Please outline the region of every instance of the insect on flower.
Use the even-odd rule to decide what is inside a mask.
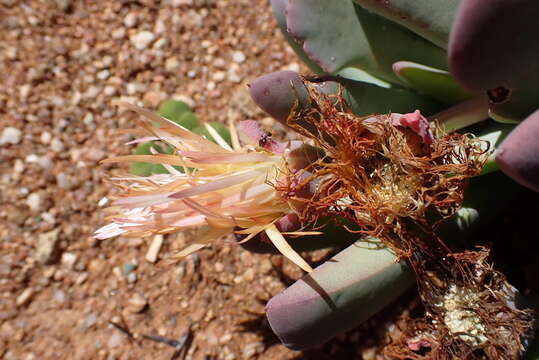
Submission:
[[[280,231],[279,220],[295,211],[276,188],[276,184],[293,169],[306,161],[298,161],[306,145],[297,141],[285,143],[277,142],[260,129],[255,121],[249,120],[241,122],[237,133],[234,123],[230,123],[231,146],[210,126],[206,124],[206,129],[216,141],[215,143],[145,109],[125,103],[120,105],[142,115],[142,119],[137,120],[140,127],[131,132],[143,137],[129,143],[159,140],[173,147],[175,154],[161,154],[154,150],[152,155],[130,155],[111,158],[102,162],[145,162],[162,164],[169,172],[145,177],[129,175],[110,179],[123,191],[107,210],[110,223],[95,231],[95,238],[105,239],[120,235],[138,237],[175,232],[183,229],[203,226],[207,228],[205,234],[190,244],[174,257],[182,257],[209,245],[216,239],[234,232],[246,237],[240,242],[245,242],[264,232],[280,252],[304,270],[310,272],[311,268],[289,245],[283,235],[299,236],[320,233],[296,231],[290,232]],[[183,172],[177,170],[174,166],[182,167]]]

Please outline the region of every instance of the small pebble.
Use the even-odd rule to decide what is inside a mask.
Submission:
[[[41,209],[42,203],[42,196],[38,193],[31,193],[28,197],[26,201],[26,203],[33,212],[37,212]]]
[[[116,266],[112,269],[113,274],[119,279],[123,278],[122,269],[121,271],[120,267]]]
[[[28,304],[30,301],[34,293],[32,288],[27,288],[17,297],[16,302],[16,304],[19,306],[23,306]]]
[[[114,86],[108,85],[104,88],[104,94],[107,96],[111,96],[115,94],[116,92],[116,88]]]
[[[83,96],[88,99],[93,99],[97,97],[101,91],[100,88],[99,88],[95,86],[90,86],[85,92]]]
[[[213,77],[212,77],[215,82],[219,82],[223,81],[226,77],[226,73],[223,71],[219,71],[215,73],[214,73]]]
[[[51,135],[50,133],[45,131],[46,132],[41,133],[40,138],[41,143],[47,145],[50,143],[51,139]]]
[[[38,156],[35,154],[30,154],[26,156],[25,161],[28,163],[37,163],[39,160],[39,156]]]
[[[222,272],[224,269],[224,267],[222,263],[218,262],[217,261],[214,265],[214,270],[218,273]]]
[[[225,344],[229,342],[232,338],[232,334],[228,332],[219,338],[219,343],[221,344]]]
[[[77,255],[73,253],[68,252],[64,252],[62,255],[61,259],[61,263],[66,267],[69,269],[73,269],[74,266],[77,259]]]
[[[38,238],[38,244],[37,242],[35,257],[38,262],[42,264],[46,264],[50,263],[53,259],[54,254],[59,236],[60,229],[58,228],[48,232],[40,234]]]
[[[20,87],[19,93],[22,99],[26,99],[30,93],[31,89],[32,89],[31,85],[27,84],[25,84]]]
[[[110,337],[107,343],[108,347],[111,348],[115,348],[120,346],[123,341],[123,336],[119,331],[115,329],[114,331],[115,331]]]
[[[126,15],[123,21],[124,25],[128,28],[134,27],[137,23],[137,14],[132,12]]]
[[[44,155],[38,158],[37,163],[42,169],[46,170],[50,170],[53,168],[53,164],[50,158]]]
[[[131,263],[127,263],[123,265],[123,270],[124,274],[129,274],[135,270],[136,269],[136,265]]]
[[[0,145],[9,144],[18,144],[21,140],[22,134],[21,130],[18,129],[13,127],[6,127],[3,131],[1,136],[0,137]]]
[[[65,302],[66,298],[66,297],[65,293],[61,290],[56,290],[54,294],[54,300],[59,303],[61,304]]]
[[[68,176],[62,172],[61,172],[56,175],[56,181],[58,186],[63,189],[70,189],[71,187],[71,182]]]
[[[131,43],[135,46],[136,49],[141,50],[145,49],[146,48],[155,40],[155,36],[152,32],[146,31],[141,31],[131,36],[130,39]]]
[[[87,126],[91,126],[95,125],[94,122],[94,117],[92,113],[88,113],[84,116],[83,121],[83,123]]]
[[[42,220],[49,224],[55,224],[56,221],[55,216],[48,212],[44,212],[40,214]]]
[[[134,293],[132,297],[128,300],[127,310],[131,312],[132,313],[139,313],[143,311],[146,307],[148,303],[145,297],[138,293]]]
[[[180,63],[177,58],[173,57],[169,57],[171,58],[167,58],[165,62],[165,69],[168,71],[174,71],[179,69],[181,64]]]
[[[254,280],[255,274],[255,272],[253,268],[251,267],[245,271],[243,275],[243,279],[246,281],[250,281]]]
[[[71,0],[55,0],[55,2],[58,8],[62,11],[67,11],[71,5]]]
[[[118,28],[114,30],[113,30],[111,34],[112,38],[116,39],[120,39],[124,37],[126,33],[126,29],[122,27],[123,28]]]
[[[110,71],[106,69],[97,73],[97,78],[101,80],[105,80],[109,78],[110,76]]]
[[[98,205],[99,207],[103,207],[107,205],[109,202],[108,198],[106,197],[104,197],[99,200]]]
[[[97,315],[94,313],[90,313],[86,318],[81,325],[82,329],[85,330],[89,329],[97,323]]]
[[[24,162],[20,159],[16,159],[14,163],[13,171],[17,174],[19,174],[23,172],[24,170]]]
[[[76,286],[77,285],[80,285],[84,283],[88,278],[88,274],[87,272],[83,272],[79,274],[79,275],[75,281]]]
[[[127,282],[131,284],[134,284],[137,280],[137,274],[134,272],[132,272],[128,274],[126,278],[127,278]]]
[[[156,49],[161,49],[167,45],[168,44],[168,40],[165,38],[160,38],[154,43],[153,48]]]
[[[65,147],[61,140],[57,138],[53,138],[50,144],[50,148],[55,152],[62,152],[65,148]]]
[[[242,63],[246,60],[246,56],[240,51],[234,51],[232,57],[233,61],[237,63]]]

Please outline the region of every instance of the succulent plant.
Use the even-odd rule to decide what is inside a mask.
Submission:
[[[370,114],[409,113],[418,109],[445,131],[472,131],[480,138],[489,142],[493,151],[479,177],[473,179],[467,190],[464,205],[439,231],[445,239],[456,243],[473,234],[472,230],[486,223],[514,196],[520,196],[527,191],[507,178],[500,170],[517,182],[534,191],[539,191],[539,94],[535,88],[539,75],[539,44],[533,37],[537,32],[536,20],[539,13],[539,3],[529,0],[512,1],[498,0],[486,2],[475,0],[354,0],[271,0],[274,15],[286,39],[298,55],[316,75],[304,77],[289,71],[277,72],[260,77],[250,84],[251,97],[266,112],[285,125],[290,125],[290,119],[314,105],[307,89],[314,83],[318,90],[326,94],[340,93],[355,114],[366,117]],[[324,264],[272,299],[266,307],[270,324],[284,344],[297,350],[319,345],[341,332],[351,328],[378,311],[401,294],[410,283],[406,262],[396,263],[394,255],[386,249],[362,249],[356,243],[335,256],[335,261]],[[502,353],[509,357],[517,356],[523,349],[512,349]],[[297,122],[309,131],[309,126],[298,117]],[[492,192],[501,193],[495,199],[488,194]]]
[[[216,238],[235,232],[239,245],[257,237],[273,244],[283,254],[309,274],[269,301],[267,311],[270,324],[285,345],[297,350],[317,346],[375,314],[403,293],[415,280],[430,318],[405,331],[405,340],[388,348],[388,353],[418,359],[426,348],[432,357],[466,357],[472,354],[494,358],[519,357],[529,344],[532,314],[521,307],[519,293],[489,262],[487,249],[471,249],[468,241],[476,229],[489,222],[513,196],[526,196],[527,189],[511,181],[499,169],[530,190],[539,191],[539,161],[537,147],[539,97],[532,86],[539,73],[538,50],[531,38],[539,6],[529,0],[493,0],[486,5],[476,0],[272,0],[273,12],[288,42],[316,75],[304,76],[287,70],[262,76],[250,84],[251,97],[264,111],[310,140],[306,142],[278,142],[251,120],[240,123],[240,132],[217,123],[201,124],[185,103],[166,100],[159,108],[160,115],[126,104],[145,118],[141,125],[148,137],[133,141],[139,144],[134,155],[113,158],[106,161],[132,162],[131,171],[140,177],[115,178],[125,192],[114,202],[112,222],[95,232],[102,239],[118,235],[139,236],[176,231],[186,227],[204,225],[208,230],[176,256],[183,256],[210,244]],[[348,247],[314,271],[284,236],[320,235],[318,231],[299,228],[304,225],[324,228],[326,241]],[[363,233],[351,244],[331,235],[332,222],[355,233]]]

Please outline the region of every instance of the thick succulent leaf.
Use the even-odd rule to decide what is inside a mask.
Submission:
[[[451,32],[448,52],[450,69],[455,78],[465,86],[471,89],[482,90],[518,82],[529,74],[531,67],[537,69],[536,65],[539,61],[539,43],[536,36],[539,31],[539,2],[535,0],[491,0],[487,1],[473,0],[462,0]]]
[[[514,204],[515,199],[529,192],[530,191],[516,183],[510,178],[500,171],[496,171],[483,176],[476,177],[471,179],[469,186],[465,193],[464,201],[462,207],[455,215],[443,223],[437,231],[440,236],[447,241],[457,242],[465,246],[470,241],[474,240],[476,231],[480,231],[484,226],[488,226],[499,213],[512,204]]]
[[[396,83],[402,83],[393,73],[391,67],[395,61],[412,61],[443,69],[447,68],[445,52],[440,48],[436,46],[400,25],[392,22],[368,11],[348,0],[337,0],[333,1],[319,0],[295,0],[288,3],[286,20],[289,33],[299,41],[303,43],[303,48],[306,54],[326,71],[334,74],[345,67],[357,67],[371,74],[384,80]]]
[[[414,281],[413,273],[406,264],[395,262],[395,257],[389,250],[376,248],[380,245],[362,242],[357,242],[341,252],[325,263],[270,300],[267,305],[267,316],[273,330],[286,346],[297,350],[321,345],[335,335],[352,328],[386,306],[408,288]]]
[[[381,87],[387,88],[391,87],[391,84],[372,75],[360,69],[352,67],[348,67],[338,71],[335,75],[348,79],[352,80],[365,82],[380,86]]]
[[[463,89],[454,79],[449,72],[442,70],[411,62],[405,61],[401,61],[393,64],[393,69],[397,76],[414,88],[418,90],[422,93],[426,94],[445,104],[452,105],[468,99],[474,96],[474,93]]]
[[[470,89],[481,90],[488,90],[491,101],[490,111],[494,119],[505,122],[522,120],[539,106],[539,93],[537,85],[539,81],[539,43],[536,39],[539,28],[539,2],[532,0],[492,0],[488,1],[462,0],[450,37],[448,57],[451,72],[462,85]],[[501,87],[508,90],[500,91]]]
[[[537,110],[513,130],[502,143],[499,148],[496,157],[496,161],[500,169],[519,183],[535,191],[539,191],[539,110]]]
[[[397,112],[404,113],[420,109],[424,114],[428,115],[438,111],[443,107],[433,100],[406,89],[390,88],[385,88],[369,83],[344,79],[337,79],[344,87],[343,96],[350,104],[353,111],[360,116],[375,113],[382,113]],[[265,111],[280,122],[285,123],[288,116],[296,103],[302,108],[309,107],[308,95],[303,78],[293,71],[281,71],[265,75],[254,80],[250,85],[250,94],[255,103]],[[326,81],[319,86],[320,90],[327,93],[338,93],[338,83],[334,81]]]
[[[299,57],[311,70],[317,74],[323,74],[324,72],[320,66],[313,61],[307,56],[303,50],[302,46],[289,34],[287,30],[286,15],[286,9],[290,0],[271,0],[271,5],[273,14],[282,33],[284,37],[288,43]]]
[[[134,162],[129,165],[129,172],[135,175],[142,176],[149,176],[153,174],[163,174],[168,172],[164,166],[160,164],[147,163],[143,162]],[[138,145],[134,152],[135,155],[152,155],[151,147],[159,153],[166,154],[172,154],[174,150],[170,146],[166,145],[160,145],[155,142],[151,141],[151,142],[142,143]],[[178,166],[174,166],[174,168],[183,173],[183,168]]]
[[[530,69],[528,76],[507,86],[511,90],[503,101],[499,101],[496,96],[490,95],[489,114],[495,120],[502,123],[518,123],[535,111],[539,105],[539,61],[535,69]],[[488,95],[493,92],[487,92]]]
[[[492,124],[485,129],[479,132],[477,135],[481,140],[488,141],[490,145],[490,149],[493,151],[489,157],[482,170],[481,175],[483,175],[499,170],[496,161],[496,156],[498,152],[499,147],[502,142],[516,126],[511,125],[501,124]]]
[[[150,176],[152,173],[153,165],[155,164],[139,162],[134,162],[136,163],[131,163],[129,166],[129,172],[134,175],[143,176]]]
[[[292,108],[297,101],[300,108],[304,108],[308,106],[308,93],[303,83],[303,79],[296,72],[290,71],[278,71],[257,78],[249,84],[249,89],[251,97],[257,105],[271,116],[277,120],[284,123],[288,117]]]
[[[404,26],[415,33],[437,45],[442,48],[446,48],[451,27],[460,0],[386,0],[382,1],[376,0],[354,0],[361,6]]]
[[[170,99],[162,101],[159,107],[158,111],[159,115],[170,120],[175,121],[179,120],[182,115],[187,112],[191,111],[189,105],[184,102]]]
[[[419,108],[424,115],[430,115],[442,109],[442,105],[430,98],[421,95],[411,90],[399,88],[385,88],[365,82],[343,79],[340,83],[346,88],[342,95],[350,105],[353,112],[358,115],[366,115],[374,113],[379,114],[394,112],[401,113],[405,113],[412,112]],[[336,82],[327,82],[323,88],[326,93],[335,93],[339,90]]]
[[[193,113],[189,111],[190,112],[185,112],[181,115],[177,121],[173,120],[175,122],[187,129],[189,130],[193,130],[195,128],[199,126],[199,120],[197,116]]]
[[[397,264],[392,253],[385,249],[367,249],[365,242],[357,242],[346,249],[324,264],[316,268],[313,273],[305,276],[290,287],[270,300],[267,306],[267,315],[273,330],[285,345],[294,349],[302,349],[319,346],[333,337],[356,326],[384,307],[411,285],[413,277],[408,267],[404,264]],[[457,242],[464,245],[481,226],[488,225],[496,215],[513,201],[527,191],[499,171],[485,176],[473,178],[467,191],[462,209],[439,228],[438,233],[447,241]]]
[[[484,95],[479,95],[479,96],[457,104],[429,117],[429,121],[436,121],[443,130],[447,132],[458,130],[485,120],[489,117],[488,105],[489,107],[488,98]]]

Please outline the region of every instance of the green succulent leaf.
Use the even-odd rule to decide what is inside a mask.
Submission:
[[[287,30],[286,15],[286,9],[290,0],[271,0],[272,12],[283,35],[288,43],[299,57],[314,73],[319,74],[325,74],[324,70],[315,62],[311,60],[308,56],[303,50],[302,46],[289,34]]]
[[[514,125],[498,124],[492,124],[478,134],[478,137],[482,140],[488,141],[490,145],[490,149],[494,150],[490,155],[482,170],[481,175],[484,175],[499,170],[497,165],[495,159],[497,152],[497,148],[506,137],[515,127]]]
[[[361,6],[403,26],[440,47],[445,49],[448,43],[448,39],[451,28],[460,0],[386,0],[382,1],[376,0],[354,0]]]
[[[135,175],[142,176],[149,176],[155,174],[160,174],[169,173],[163,165],[143,162],[135,162],[130,164],[129,172]],[[153,148],[159,153],[166,154],[172,154],[175,150],[173,148],[165,144],[161,145],[157,143],[152,141],[152,142],[141,143],[137,147],[134,152],[135,155],[151,155],[152,153],[150,149]],[[179,166],[174,166],[175,169],[183,173],[183,168]]]
[[[520,79],[511,89],[507,99],[499,102],[493,100],[490,95],[489,114],[491,118],[501,123],[512,124],[521,122],[536,110],[539,105],[539,93],[538,89],[539,79],[539,63],[535,70],[531,70],[526,79]]]
[[[468,99],[474,96],[474,93],[464,90],[447,71],[438,69],[415,63],[406,61],[401,61],[393,64],[393,70],[401,79],[420,92],[428,95],[445,104],[452,105]]]
[[[134,162],[136,163],[131,163],[129,166],[129,172],[132,174],[139,176],[148,176],[152,175],[152,169],[154,164],[148,163],[138,162]]]
[[[167,99],[162,102],[159,107],[158,111],[159,115],[169,120],[177,122],[184,113],[191,112],[191,108],[185,102],[171,99]]]
[[[185,112],[181,115],[177,121],[174,121],[177,123],[187,129],[192,131],[194,129],[199,126],[199,120],[197,116],[193,113],[189,111],[190,112]]]
[[[419,108],[424,115],[430,115],[439,111],[444,107],[441,104],[430,98],[419,94],[411,90],[400,88],[385,88],[365,82],[345,79],[340,82],[346,88],[343,92],[343,96],[350,105],[353,112],[358,115],[368,115],[374,113],[378,114],[391,112],[402,113],[412,112]],[[323,88],[324,92],[331,93],[338,93],[338,88],[336,83],[328,82]]]
[[[348,0],[337,0],[333,1],[319,0],[295,0],[288,3],[286,21],[289,33],[297,39],[303,42],[303,51],[326,71],[332,73],[336,73],[347,67],[356,67],[365,71],[378,78],[394,83],[405,85],[392,71],[392,63],[399,61],[410,61],[419,62],[438,68],[447,69],[445,51],[402,26],[370,12]]]

